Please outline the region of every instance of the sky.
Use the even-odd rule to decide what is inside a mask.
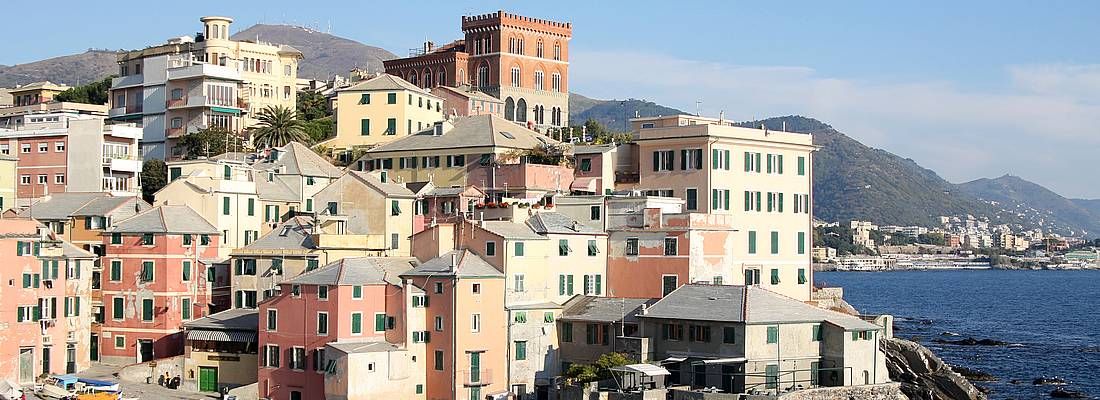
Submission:
[[[1097,172],[1100,148],[1100,2],[1092,1],[921,1],[765,2],[709,1],[669,2],[643,1],[445,2],[430,0],[407,2],[343,1],[187,1],[188,10],[173,2],[102,1],[52,1],[46,27],[41,18],[5,18],[6,32],[36,32],[19,40],[0,40],[0,64],[9,65],[80,52],[89,48],[134,49],[200,30],[200,15],[234,16],[233,30],[242,30],[258,22],[302,25],[390,50],[403,57],[427,38],[441,44],[460,37],[460,16],[502,10],[573,23],[569,90],[589,97],[605,99],[645,99],[693,113],[743,120],[795,114],[817,118],[864,143],[912,159],[954,183],[1013,174],[1040,184],[1068,197],[1100,198],[1100,176]],[[40,15],[42,6],[30,1],[3,5],[6,16]]]

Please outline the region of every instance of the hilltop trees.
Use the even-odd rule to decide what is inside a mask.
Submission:
[[[63,102],[71,102],[102,105],[101,104],[108,104],[109,96],[108,92],[111,86],[111,81],[114,76],[112,76],[84,85],[73,87],[58,94],[53,99]]]

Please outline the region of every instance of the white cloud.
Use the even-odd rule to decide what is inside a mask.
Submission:
[[[629,51],[607,52],[574,52],[571,57],[573,91],[597,98],[642,98],[694,113],[697,101],[701,101],[700,112],[712,116],[723,110],[728,118],[740,120],[798,113],[820,119],[868,145],[882,148],[911,159],[955,182],[1010,173],[1029,178],[1064,195],[1100,197],[1100,178],[1092,171],[1100,144],[1100,65],[1045,65],[1011,66],[997,73],[1006,76],[1002,91],[968,91],[949,81],[876,82],[826,77],[805,66],[738,65],[678,58],[664,55]]]

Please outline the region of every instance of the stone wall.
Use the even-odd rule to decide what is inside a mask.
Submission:
[[[886,384],[820,388],[801,390],[783,395],[778,398],[781,400],[845,400],[850,399],[873,400],[909,400],[901,391],[899,383],[887,383]]]
[[[184,355],[165,358],[157,359],[155,368],[151,367],[149,362],[128,365],[122,368],[119,373],[119,379],[124,381],[157,383],[157,377],[162,376],[167,372],[169,377],[182,377]]]

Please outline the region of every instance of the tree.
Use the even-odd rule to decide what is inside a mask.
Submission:
[[[217,155],[232,151],[238,151],[243,150],[243,146],[241,138],[239,135],[217,127],[211,127],[187,134],[180,139],[179,145],[183,146],[186,150],[185,159],[194,159],[200,157],[208,157]]]
[[[581,383],[607,379],[611,377],[611,368],[629,364],[633,362],[626,354],[614,352],[602,354],[594,364],[573,364],[566,372],[566,378],[574,383]]]
[[[925,233],[919,235],[917,239],[918,243],[935,245],[940,246],[944,246],[946,242],[943,233]]]
[[[308,90],[297,92],[297,110],[299,118],[306,121],[311,121],[332,116],[332,112],[329,106],[329,99],[321,93],[315,91]]]
[[[312,143],[317,143],[331,138],[335,136],[335,124],[332,116],[322,118],[304,121],[302,125],[302,128],[309,137]]]
[[[258,123],[249,130],[252,135],[253,141],[257,148],[272,147],[280,147],[292,142],[309,143],[309,137],[303,129],[302,121],[298,120],[296,111],[282,106],[268,106],[261,111],[258,116]]]
[[[85,85],[72,87],[56,95],[54,99],[61,102],[71,102],[102,105],[108,103],[109,97],[108,93],[111,86],[111,82],[114,75]]]
[[[155,159],[150,159],[143,162],[142,171],[140,177],[142,188],[142,198],[151,204],[154,200],[154,194],[167,184],[167,167],[163,160]]]
[[[591,139],[590,144],[605,144],[624,143],[632,141],[633,137],[630,133],[613,132],[608,129],[602,124],[594,119],[590,118],[583,124],[583,134]],[[574,134],[582,130],[581,127],[573,127]]]

